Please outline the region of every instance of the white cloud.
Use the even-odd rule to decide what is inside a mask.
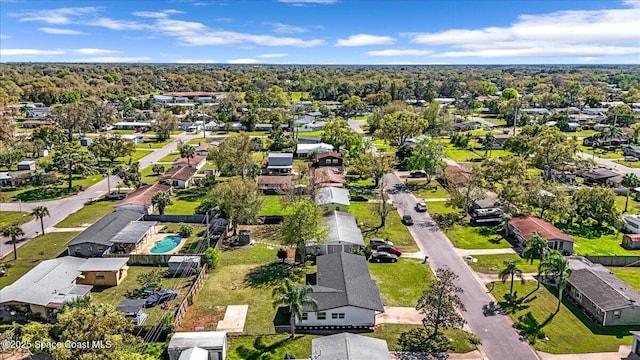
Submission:
[[[432,53],[432,51],[425,50],[409,49],[387,49],[385,50],[373,51],[369,51],[365,54],[373,56],[419,56],[426,55]]]
[[[148,57],[120,57],[115,56],[111,57],[93,57],[81,59],[76,59],[72,62],[93,63],[129,63],[146,62],[152,60]]]
[[[509,44],[497,44],[491,48],[471,49],[467,51],[452,51],[440,53],[432,55],[434,57],[482,57],[486,58],[507,57],[543,57],[582,56],[584,57],[606,55],[610,56],[617,55],[627,55],[640,54],[640,47],[613,46],[593,45],[576,45],[537,43],[530,43],[528,47],[514,47]]]
[[[113,30],[138,30],[149,29],[150,27],[149,25],[133,21],[116,20],[108,18],[99,18],[87,22],[85,25],[97,26],[98,27],[104,27]]]
[[[31,55],[40,56],[57,55],[61,55],[66,53],[62,50],[43,50],[39,49],[17,48],[11,48],[9,49],[0,49],[0,56],[18,56]]]
[[[300,4],[332,4],[337,2],[339,0],[277,0],[275,1],[283,3]]]
[[[264,24],[273,26],[273,30],[271,31],[278,33],[302,33],[307,31],[307,29],[303,27],[291,25],[280,23],[266,23]]]
[[[335,46],[348,46],[346,47],[355,46],[383,45],[389,45],[394,43],[396,41],[392,37],[386,36],[379,36],[367,34],[358,34],[352,35],[346,39],[338,39]]]
[[[163,18],[167,17],[172,14],[181,14],[185,12],[173,9],[166,9],[168,10],[156,11],[158,12],[148,11],[143,11],[133,12],[132,15],[140,17],[157,18]]]
[[[208,64],[219,63],[219,61],[208,59],[179,59],[175,61],[175,63],[186,64]]]
[[[86,55],[102,55],[113,54],[117,54],[121,53],[120,51],[104,49],[92,48],[79,48],[81,49],[77,49],[71,50],[71,51],[77,54]]]
[[[626,5],[631,7],[640,8],[640,0],[624,0],[621,2]]]
[[[9,14],[9,16],[18,17],[20,21],[24,22],[31,21],[41,22],[51,24],[68,24],[79,18],[94,14],[98,11],[99,7],[74,7],[72,8],[63,8],[33,11],[15,13]]]
[[[603,59],[599,57],[583,57],[578,60],[580,60],[586,62],[590,62],[599,61]]]
[[[258,55],[258,58],[278,58],[287,57],[288,55],[289,54],[281,53],[274,53],[272,54],[264,54]]]
[[[44,27],[36,29],[42,32],[50,34],[63,35],[85,35],[86,33],[80,31],[69,29],[57,28],[45,27]]]
[[[259,60],[250,58],[239,58],[237,59],[230,59],[226,61],[230,64],[255,64],[260,62]]]

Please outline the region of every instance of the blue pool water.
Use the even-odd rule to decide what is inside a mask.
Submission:
[[[177,235],[169,235],[158,241],[156,241],[153,247],[150,252],[154,254],[165,253],[172,250],[181,243],[181,237]]]

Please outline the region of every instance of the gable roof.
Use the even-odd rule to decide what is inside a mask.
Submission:
[[[326,152],[322,152],[315,155],[316,159],[320,159],[328,157],[332,157],[341,159],[342,158],[342,154],[338,152],[334,151],[324,151]]]
[[[315,201],[318,206],[334,204],[348,206],[350,205],[349,196],[349,190],[343,188],[335,187],[325,187],[317,190],[315,196]]]
[[[127,195],[127,197],[119,202],[115,207],[126,205],[138,205],[151,206],[152,204],[151,200],[155,194],[162,191],[167,193],[171,188],[171,186],[163,184],[154,184],[152,185],[146,185],[142,186],[133,192]]]
[[[344,243],[365,246],[363,237],[360,229],[357,225],[355,217],[352,214],[340,211],[333,211],[324,215],[324,216],[329,228],[329,232],[327,240],[328,245],[335,245]]]
[[[308,144],[303,144],[299,143],[296,148],[296,153],[301,154],[305,154],[315,152],[321,152],[332,151],[335,147],[332,145],[321,142],[322,143]]]
[[[376,282],[371,279],[365,256],[339,252],[317,257],[317,285],[312,286],[313,292],[309,295],[317,301],[319,311],[346,306],[351,306],[383,312],[384,309]]]
[[[310,173],[312,180],[314,184],[327,184],[327,185],[340,187],[345,185],[346,181],[345,177],[341,172],[337,170],[339,168],[333,167],[320,167],[318,168],[312,168]]]
[[[640,305],[640,293],[631,286],[617,277],[606,268],[599,264],[594,264],[585,258],[576,256],[568,258],[570,267],[573,271],[567,281],[583,295],[604,311],[608,311],[622,308],[630,306],[636,306]]]
[[[108,246],[112,244],[111,240],[132,221],[136,221],[142,218],[142,214],[138,212],[129,210],[125,210],[123,211],[117,211],[106,215],[92,225],[76,236],[65,245],[68,246],[84,243],[91,243],[100,244]]]
[[[314,339],[312,341],[312,353],[319,355],[314,360],[389,360],[390,358],[387,342],[383,340],[355,334],[347,333],[342,333]]]
[[[191,165],[199,164],[201,162],[205,160],[206,160],[206,156],[197,155],[192,158],[188,159],[184,157],[176,160],[173,162],[173,166],[185,163],[189,163]]]
[[[86,259],[75,257],[67,256],[43,261],[17,280],[12,284],[0,290],[0,302],[17,302],[52,307],[60,307],[63,303],[88,294],[93,286],[87,285],[76,285],[75,280],[81,275],[80,266],[86,262]]]
[[[145,306],[145,299],[123,299],[117,306],[115,310],[127,314],[133,314],[137,313],[142,310]]]
[[[184,167],[178,167],[169,169],[166,173],[159,178],[159,180],[166,180],[168,179],[173,180],[177,180],[186,181],[192,178],[199,170],[194,167],[190,167],[186,166]]]
[[[520,235],[526,239],[530,239],[536,231],[544,238],[548,240],[557,239],[573,242],[574,240],[572,237],[545,220],[531,216],[519,216],[511,219],[508,223],[512,226],[520,233]]]
[[[608,169],[604,168],[598,168],[586,173],[584,173],[584,177],[587,178],[594,179],[592,180],[606,179],[618,176],[619,174]]]
[[[268,153],[268,168],[281,167],[291,167],[293,163],[293,153]]]
[[[289,176],[271,176],[265,175],[263,176],[259,176],[258,179],[258,185],[260,186],[273,185],[279,185],[282,187],[288,187],[292,186],[292,178]]]

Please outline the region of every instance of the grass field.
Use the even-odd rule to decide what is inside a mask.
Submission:
[[[369,268],[372,278],[377,281],[384,306],[393,306],[414,307],[423,291],[426,290],[433,278],[433,274],[428,264],[422,264],[420,259],[400,258],[397,263],[370,263]]]
[[[455,247],[463,249],[491,249],[508,248],[512,245],[500,235],[497,227],[488,226],[454,225],[452,228],[444,231],[447,236]],[[428,206],[432,204],[429,202]]]
[[[262,207],[259,213],[260,216],[276,216],[287,215],[288,211],[285,208],[285,204],[282,203],[282,197],[278,195],[268,195],[263,197],[264,199]]]
[[[61,185],[53,186],[38,186],[40,187],[28,186],[10,191],[0,192],[0,200],[8,202],[21,200],[19,201],[27,202],[49,200],[57,199],[76,194],[76,192],[69,191],[66,180],[66,175],[60,173],[59,178],[62,182]],[[85,189],[90,187],[101,181],[105,178],[102,174],[96,174],[85,177],[75,176],[74,177],[71,184],[75,186],[78,185]]]
[[[169,154],[158,160],[159,163],[173,163],[174,161],[180,157],[179,152],[175,151]]]
[[[622,238],[622,234],[608,234],[592,239],[576,236],[574,236],[575,242],[573,251],[580,255],[610,255],[637,256],[638,254],[632,250],[627,250],[620,246]]]
[[[636,201],[634,198],[634,194],[632,193],[629,197],[628,208],[626,213],[624,214],[639,214],[640,212],[640,202]],[[615,199],[616,204],[616,208],[621,212],[623,212],[625,207],[625,200],[626,202],[625,196],[616,196]]]
[[[54,258],[66,250],[65,244],[75,236],[79,232],[61,232],[59,233],[51,233],[31,239],[28,243],[19,248],[17,252],[18,256],[18,260],[13,260],[13,253],[9,254],[0,261],[8,267],[7,272],[7,276],[0,277],[0,289],[11,284],[34,267],[43,260]]]
[[[640,291],[640,268],[636,267],[607,267],[612,272],[618,277],[630,285],[638,291]]]
[[[12,211],[0,211],[0,229],[9,225],[16,224],[20,225],[29,221],[32,219],[28,212]]]
[[[555,354],[587,353],[592,352],[617,352],[619,345],[631,345],[631,338],[627,328],[597,326],[587,319],[585,315],[565,298],[559,312],[542,330],[548,338],[537,341],[534,346],[537,350]],[[531,312],[540,323],[544,322],[555,310],[557,303],[557,297],[544,287],[541,287],[527,304],[528,308],[509,315],[514,321],[527,312]],[[491,292],[498,299],[502,299],[504,294],[509,292],[509,283],[496,283]],[[514,289],[521,296],[530,292],[536,287],[535,282],[528,282],[523,285],[519,283],[514,284]]]
[[[401,222],[401,217],[396,211],[392,211],[388,216],[386,222],[385,227],[380,229],[374,229],[380,224],[379,217],[373,213],[375,204],[371,203],[351,203],[349,210],[355,217],[366,239],[375,238],[387,238],[402,249],[405,252],[414,252],[419,250],[413,238],[406,227]]]
[[[322,137],[324,133],[324,130],[318,130],[316,131],[298,131],[298,136],[319,137]]]
[[[449,198],[450,194],[436,181],[432,181],[427,185],[425,179],[409,179],[408,184],[409,187],[416,198],[429,199],[434,199]]]
[[[469,263],[470,266],[474,271],[487,274],[498,274],[504,267],[504,263],[507,261],[514,261],[518,263],[518,268],[524,273],[536,273],[538,268],[539,260],[535,260],[531,265],[527,260],[522,258],[517,254],[497,254],[493,255],[473,255],[478,261],[474,263]]]
[[[426,203],[428,208],[428,213],[431,215],[438,214],[459,213],[460,209],[452,207],[447,204],[447,201],[430,201]]]
[[[114,211],[114,205],[119,201],[98,201],[85,206],[76,212],[71,214],[54,226],[60,228],[69,228],[87,226],[94,223],[107,214]]]

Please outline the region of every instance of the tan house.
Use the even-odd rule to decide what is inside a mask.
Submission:
[[[556,250],[560,250],[565,254],[569,255],[573,253],[574,240],[572,237],[545,220],[532,216],[519,216],[510,220],[507,227],[508,234],[514,236],[517,241],[524,246],[524,242],[532,238],[535,233],[539,233],[542,237],[548,241],[548,248]]]
[[[126,265],[129,258],[90,258],[77,269],[81,272],[76,283],[81,284],[99,286],[118,286],[127,275],[128,266]]]

